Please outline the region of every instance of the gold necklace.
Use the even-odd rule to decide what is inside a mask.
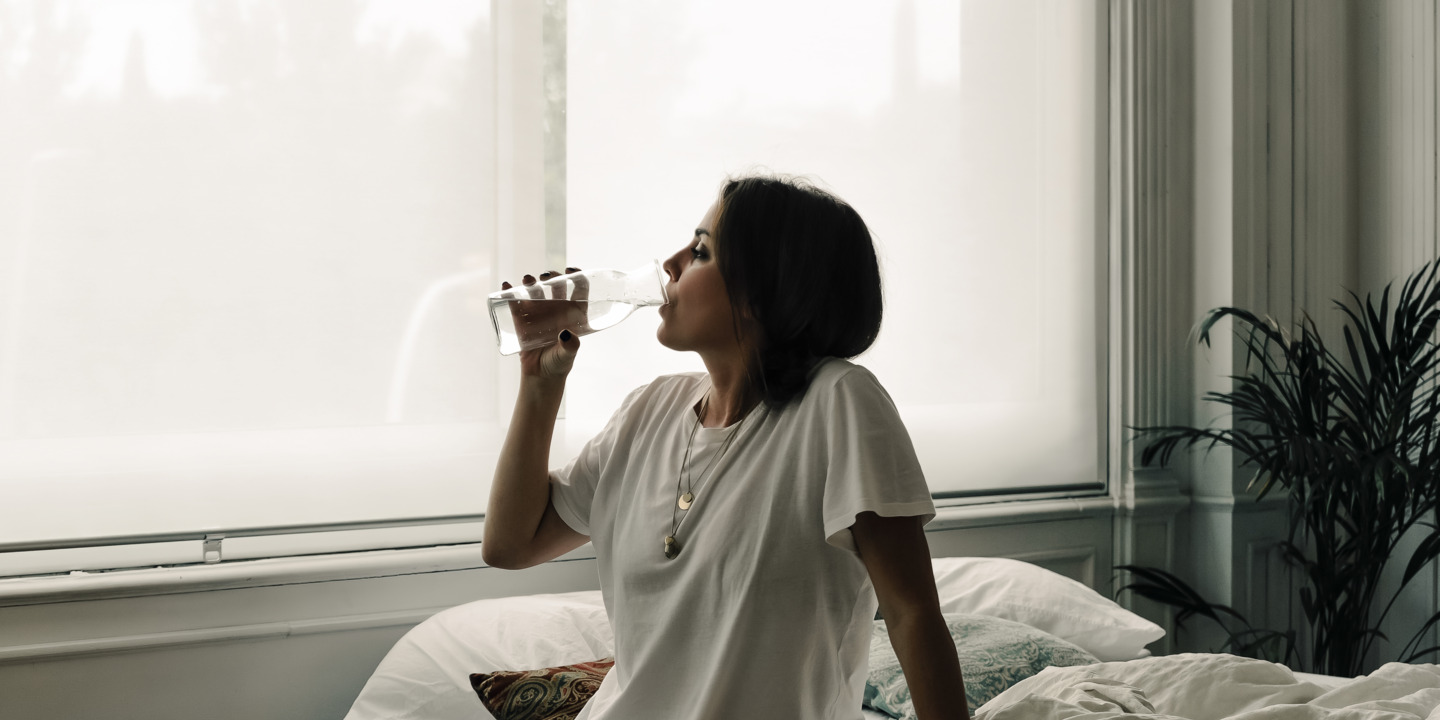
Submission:
[[[664,542],[664,554],[667,559],[674,559],[680,553],[681,547],[677,544],[676,535],[694,502],[696,488],[692,488],[688,467],[694,438],[708,407],[708,390],[702,402],[694,425],[687,441],[687,446],[680,470],[677,474],[676,504],[672,511],[672,527]],[[719,450],[702,471],[698,485],[703,485],[712,470],[728,449],[745,419],[743,416],[726,437]],[[686,491],[682,494],[679,487],[683,477],[685,481]],[[676,519],[676,509],[687,511],[685,515]]]

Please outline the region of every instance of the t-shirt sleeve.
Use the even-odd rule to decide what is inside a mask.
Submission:
[[[857,366],[836,380],[827,402],[821,404],[826,413],[827,474],[823,500],[824,530],[828,544],[852,551],[857,550],[850,529],[858,514],[869,511],[885,517],[921,516],[926,524],[935,516],[935,507],[909,435],[890,396],[868,370]]]
[[[551,470],[549,474],[551,503],[562,520],[575,531],[590,536],[591,509],[603,467],[613,452],[624,425],[637,404],[637,400],[648,386],[643,386],[630,393],[599,434],[587,441],[576,456],[563,468]]]

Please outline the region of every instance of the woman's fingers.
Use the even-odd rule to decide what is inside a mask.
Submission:
[[[551,299],[562,300],[566,299],[566,283],[563,281],[555,282],[550,285],[550,295]],[[562,274],[554,271],[547,271],[541,274],[540,278],[543,282],[558,277]]]
[[[517,298],[545,299],[545,287],[550,287],[550,299],[562,300],[569,299],[579,301],[585,301],[588,297],[588,280],[582,277],[572,279],[576,289],[576,294],[567,298],[567,283],[561,282],[546,284],[550,280],[562,276],[560,272],[548,270],[537,276],[525,275],[522,280],[525,292],[524,296],[517,293]],[[506,280],[501,286],[501,291],[508,291],[514,287]],[[564,274],[571,274],[580,272],[579,268],[567,267]]]
[[[588,302],[589,285],[588,279],[582,275],[575,275],[572,279],[574,289],[570,299],[576,302]],[[567,273],[576,273],[580,272],[579,268],[567,267],[566,269]]]
[[[531,299],[543,299],[543,288],[537,282],[535,277],[527,274],[521,279]]]
[[[546,373],[553,376],[562,376],[568,374],[573,366],[574,360],[580,345],[579,337],[567,329],[558,334],[556,343],[542,360],[543,364],[548,365],[545,369]]]
[[[564,377],[571,371],[580,343],[578,335],[568,330],[562,330],[555,338],[556,342],[543,347],[526,350],[522,350],[520,355],[522,374],[546,377]]]
[[[507,281],[503,281],[500,292],[505,293],[505,299],[522,300],[526,295],[520,290],[515,289],[513,285]]]

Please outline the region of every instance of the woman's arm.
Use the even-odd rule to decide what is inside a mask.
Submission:
[[[551,506],[548,470],[549,453],[557,415],[568,374],[579,346],[579,338],[567,332],[568,339],[546,348],[521,352],[522,378],[511,423],[495,469],[483,531],[482,558],[488,565],[506,569],[520,569],[545,562],[584,544],[589,538],[568,527]]]
[[[968,720],[969,712],[957,653],[940,609],[929,552],[920,517],[882,517],[870,511],[859,515],[851,529],[858,550],[872,580],[891,641],[905,676],[913,705],[920,720]]]

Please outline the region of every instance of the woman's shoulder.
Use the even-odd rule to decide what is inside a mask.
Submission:
[[[845,359],[836,357],[828,357],[819,361],[811,371],[807,395],[816,392],[833,392],[838,387],[872,386],[879,387],[879,381],[869,369]]]
[[[702,372],[686,372],[659,376],[654,380],[634,390],[627,400],[627,405],[639,403],[647,405],[651,405],[669,400],[683,400],[705,388],[707,383],[707,374]]]
[[[892,397],[872,371],[864,366],[840,358],[826,358],[813,369],[809,386],[795,409],[795,417],[828,426],[853,422],[883,425],[899,421],[898,409]]]
[[[889,404],[889,396],[874,374],[866,367],[841,358],[829,357],[821,360],[811,369],[806,391],[794,405],[801,413],[829,413],[839,398],[850,398],[868,405],[870,399],[878,400],[882,398],[885,403]]]
[[[707,383],[708,375],[704,372],[697,371],[662,375],[657,378],[648,385],[662,391],[677,390],[689,390],[702,387]]]

